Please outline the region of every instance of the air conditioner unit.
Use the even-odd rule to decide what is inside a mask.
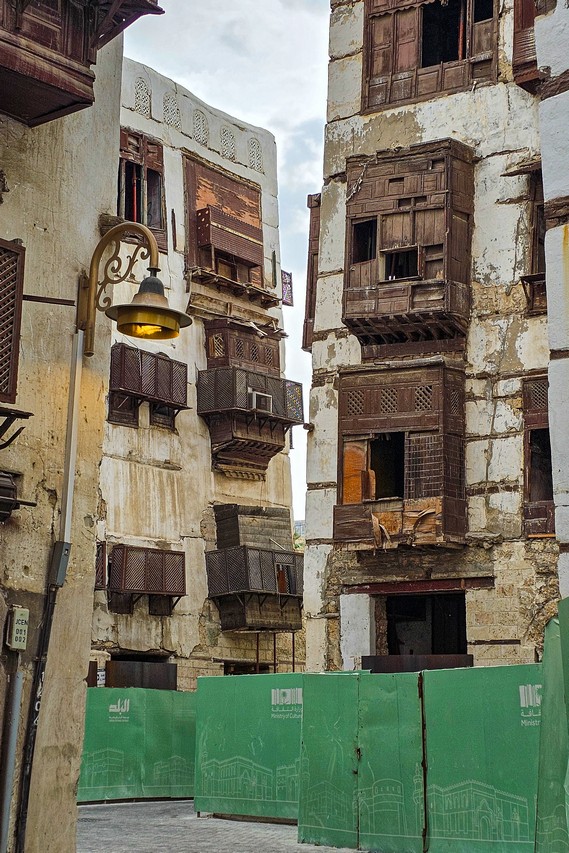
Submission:
[[[250,404],[252,409],[266,413],[272,413],[272,397],[271,395],[255,391],[250,391]]]

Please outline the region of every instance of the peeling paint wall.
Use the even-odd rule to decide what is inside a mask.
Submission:
[[[232,479],[212,469],[211,443],[207,424],[197,413],[196,387],[198,371],[207,369],[204,318],[233,316],[262,325],[272,316],[282,327],[281,307],[268,310],[231,296],[230,291],[187,280],[183,156],[188,154],[260,187],[266,282],[273,281],[273,256],[275,252],[280,289],[280,262],[275,143],[272,134],[226,115],[150,69],[127,59],[123,67],[121,125],[159,140],[163,143],[168,253],[161,253],[161,273],[171,306],[185,311],[189,299],[194,323],[174,340],[139,344],[152,352],[162,352],[188,365],[188,410],[178,414],[174,432],[150,425],[147,404],[142,404],[138,429],[106,423],[100,472],[101,509],[97,522],[97,536],[110,550],[115,543],[185,552],[187,593],[176,605],[171,617],[149,616],[147,595],[136,602],[132,616],[110,612],[105,591],[95,591],[92,637],[92,657],[101,669],[113,653],[126,652],[167,655],[178,666],[178,689],[195,689],[198,675],[223,675],[225,663],[256,665],[257,635],[222,632],[216,604],[209,600],[204,552],[217,548],[213,504],[226,503],[263,507],[291,507],[292,497],[288,450],[273,457],[264,480]],[[280,672],[292,669],[292,643],[290,633],[277,636],[276,655]],[[261,635],[259,642],[260,666],[274,666],[273,633]],[[144,80],[151,101],[146,116],[137,108],[136,93],[139,80]],[[304,663],[304,637],[298,635],[295,646],[296,667]],[[250,140],[257,141],[262,158],[251,161]],[[133,285],[123,285],[120,300],[128,301],[133,295]],[[145,275],[144,264],[139,262],[135,274],[138,280]],[[115,331],[112,341],[129,343]],[[200,114],[199,133],[194,122],[197,110]],[[281,365],[284,365],[284,347],[281,343]],[[103,397],[109,392],[106,376]]]
[[[313,368],[308,445],[307,550],[305,557],[305,606],[307,618],[307,668],[342,668],[340,647],[350,649],[343,666],[352,667],[359,628],[351,631],[341,603],[347,592],[366,584],[374,585],[377,654],[386,653],[385,597],[380,593],[381,583],[469,578],[488,579],[480,588],[465,587],[468,648],[476,664],[532,663],[541,653],[544,624],[556,612],[558,547],[555,539],[526,539],[523,533],[524,462],[523,377],[548,373],[550,339],[557,334],[560,346],[567,347],[566,312],[561,290],[550,291],[550,277],[563,282],[562,234],[547,232],[547,279],[549,316],[529,316],[520,276],[528,273],[530,256],[529,174],[511,174],[540,155],[540,100],[512,82],[513,3],[499,4],[498,82],[477,84],[468,90],[364,114],[361,107],[364,15],[364,0],[331,2],[328,114],[325,141],[318,279],[312,352]],[[473,148],[475,188],[471,275],[472,310],[464,360],[466,399],[466,487],[468,511],[466,546],[452,551],[402,548],[386,552],[345,552],[333,540],[333,507],[338,501],[338,379],[340,370],[361,364],[361,345],[342,323],[346,235],[346,159],[451,137]],[[541,104],[541,134],[552,148],[549,165],[544,154],[545,195],[569,195],[565,170],[556,159],[566,154],[565,94]],[[567,465],[564,435],[553,426],[557,539],[568,542],[563,525],[568,488],[562,482]],[[550,366],[550,424],[567,406],[567,380],[559,361]],[[540,64],[555,64],[544,59],[558,38],[560,18],[568,13],[557,8],[555,25],[537,22]]]

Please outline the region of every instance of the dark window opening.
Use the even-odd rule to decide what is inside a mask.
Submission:
[[[106,686],[124,688],[132,687],[177,690],[177,665],[168,662],[168,656],[156,655],[149,655],[119,652],[111,654],[111,660],[106,663]]]
[[[282,594],[296,594],[296,581],[293,566],[286,564],[282,564],[276,563],[277,588],[279,593]]]
[[[553,501],[553,491],[552,468],[550,437],[548,428],[530,430],[529,441],[530,466],[529,473],[529,502]]]
[[[160,426],[173,431],[175,428],[175,410],[164,404],[151,402],[149,408],[149,421],[151,426]]]
[[[532,209],[531,213],[532,245],[532,266],[531,273],[536,274],[545,272],[545,236],[546,230],[542,174],[540,170],[532,175],[530,181],[531,187]]]
[[[266,674],[273,670],[266,664],[259,664],[258,666],[254,663],[231,662],[227,661],[224,664],[224,675],[234,675],[255,674],[259,673]]]
[[[377,219],[355,223],[353,227],[352,258],[352,263],[360,263],[376,259],[377,228]]]
[[[128,221],[142,223],[141,203],[142,189],[142,166],[128,161],[125,164],[125,185],[124,208],[124,218]]]
[[[423,5],[422,55],[422,68],[442,63],[465,59],[466,37],[466,0],[449,0],[445,6],[440,1]]]
[[[485,21],[493,18],[494,12],[493,6],[494,4],[494,0],[474,0],[474,11],[473,18],[475,23]]]
[[[400,250],[388,253],[384,253],[385,261],[385,280],[394,280],[405,279],[418,276],[418,250],[416,247],[409,250]]]
[[[163,194],[162,185],[162,178],[161,174],[151,169],[147,169],[147,184],[146,189],[147,193],[146,206],[146,223],[149,228],[155,228],[159,229],[164,228],[162,214],[162,198]]]
[[[108,409],[108,422],[116,424],[134,427],[138,427],[139,419],[139,408],[138,401],[135,397],[111,391],[109,394]]]
[[[405,432],[383,434],[370,441],[370,467],[375,480],[375,489],[374,499],[391,498],[403,499],[404,493],[405,444]]]
[[[386,600],[388,653],[398,655],[467,654],[466,619],[466,603],[464,593],[450,593],[446,594],[388,596]]]

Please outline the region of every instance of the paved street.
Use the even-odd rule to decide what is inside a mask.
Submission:
[[[222,820],[208,817],[198,818],[195,814],[192,801],[162,801],[79,806],[77,853],[125,853],[130,850],[139,853],[157,853],[164,851],[171,853],[282,853],[290,850],[302,853],[343,853],[336,848],[296,844],[297,827],[277,824]]]

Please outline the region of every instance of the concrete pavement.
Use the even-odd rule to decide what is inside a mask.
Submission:
[[[198,818],[195,814],[192,801],[151,801],[149,802],[119,803],[100,805],[84,805],[79,807],[77,853],[163,853],[244,853],[285,853],[292,850],[298,853],[347,853],[346,849],[297,844],[297,827],[278,824],[223,820],[208,817]]]

